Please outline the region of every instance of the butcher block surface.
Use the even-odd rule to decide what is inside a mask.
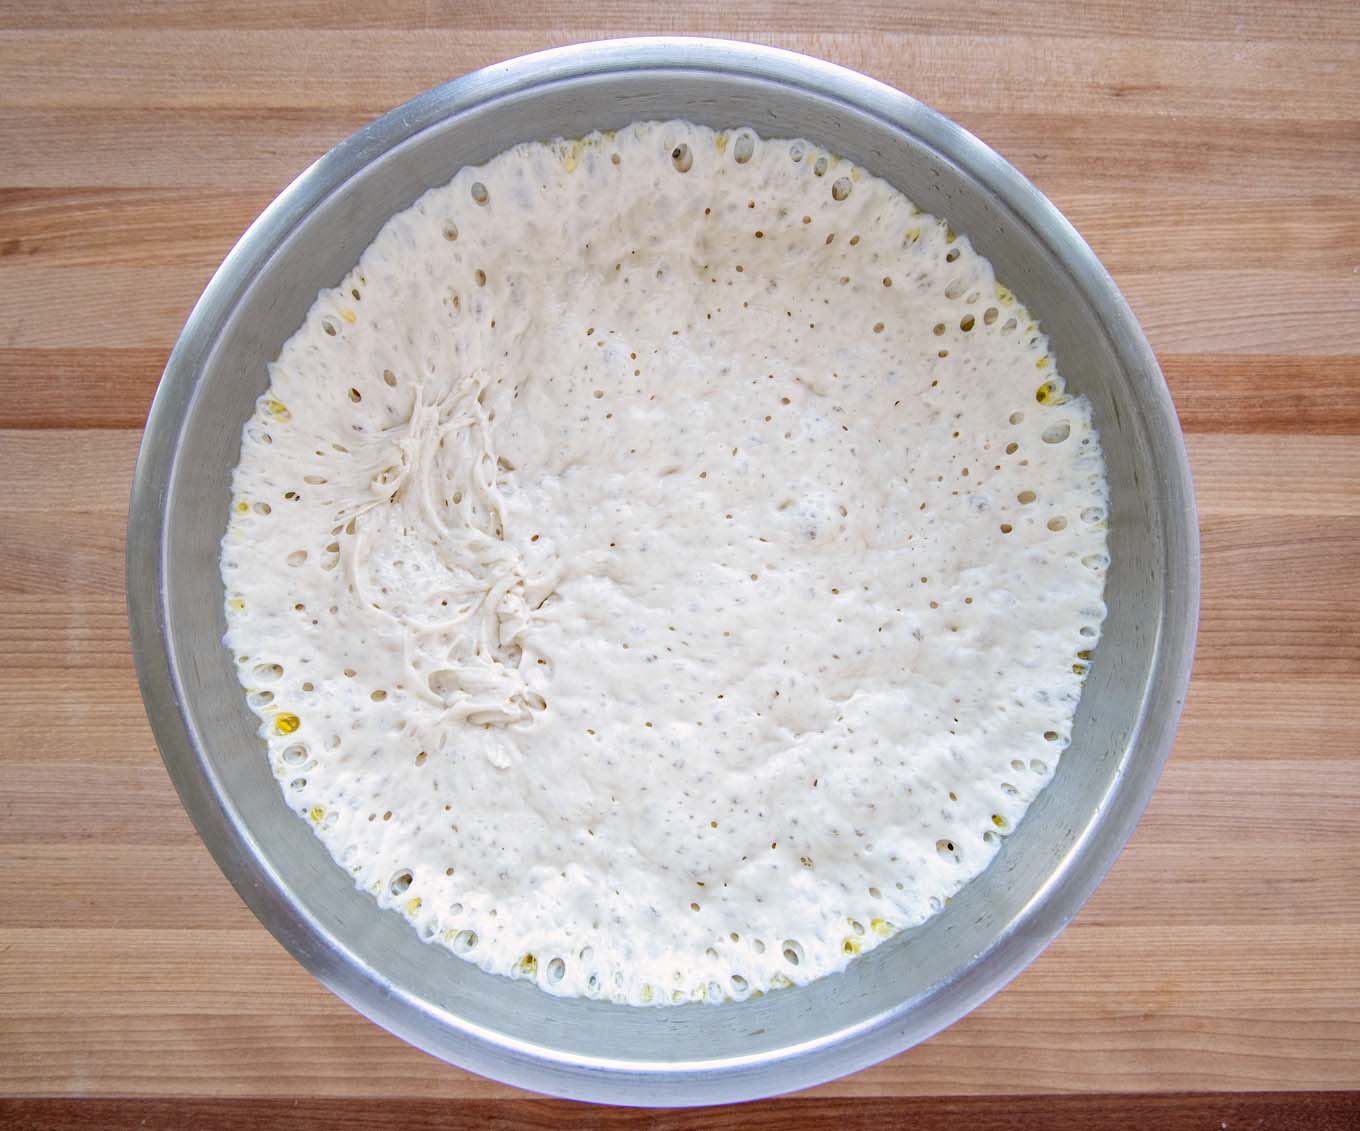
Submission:
[[[687,33],[747,38],[822,56],[898,86],[958,121],[1013,161],[1070,218],[1111,271],[1149,334],[1180,412],[1196,483],[1204,557],[1200,643],[1183,722],[1161,784],[1127,849],[1086,908],[1035,963],[995,998],[936,1038],[881,1065],[790,1099],[705,1114],[710,1126],[979,1127],[1139,1125],[1149,1127],[1346,1126],[1360,1120],[1360,482],[1360,8],[1353,3],[899,2],[558,2],[139,0],[120,5],[0,0],[0,1097],[0,1126],[395,1126],[672,1127],[689,1119],[540,1100],[436,1061],[366,1021],[315,982],[247,911],[197,838],[163,768],[140,702],[126,625],[123,566],[126,507],[141,427],[170,348],[192,304],[231,244],[280,189],[330,147],[389,108],[458,73],[546,46],[626,34]]]

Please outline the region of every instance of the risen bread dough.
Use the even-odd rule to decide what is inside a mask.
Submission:
[[[231,647],[287,800],[377,901],[488,971],[533,978],[547,991],[653,1003],[735,997],[831,973],[896,931],[921,923],[985,866],[1049,777],[1065,743],[1104,609],[1106,480],[1087,403],[1066,394],[1041,331],[965,239],[878,179],[809,144],[666,122],[567,143],[521,145],[431,191],[389,221],[342,284],[324,292],[270,370],[271,385],[245,429],[222,560]]]

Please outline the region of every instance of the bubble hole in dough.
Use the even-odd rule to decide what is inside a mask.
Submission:
[[[221,557],[230,647],[284,795],[358,884],[430,940],[497,974],[531,978],[547,992],[653,1004],[738,998],[831,974],[896,932],[924,922],[985,867],[1051,775],[1064,746],[1104,612],[1107,482],[1088,403],[1065,392],[1043,332],[965,238],[872,175],[809,143],[668,121],[552,144],[522,144],[428,192],[389,221],[340,285],[324,291],[270,369],[271,384],[245,428]]]

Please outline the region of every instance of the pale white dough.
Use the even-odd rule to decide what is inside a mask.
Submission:
[[[1065,392],[1043,333],[967,241],[882,181],[811,144],[670,121],[564,143],[521,145],[431,191],[390,220],[339,287],[324,291],[270,370],[271,386],[245,427],[222,563],[230,646],[286,799],[377,902],[488,971],[533,978],[546,991],[653,1004],[741,996],[830,974],[896,931],[922,922],[984,868],[1049,778],[1064,747],[1104,611],[1106,483],[1088,403]]]

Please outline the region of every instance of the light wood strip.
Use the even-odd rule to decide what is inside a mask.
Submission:
[[[1119,203],[1130,200],[1154,201],[1177,195],[1278,203],[1295,198],[1351,194],[1360,168],[1360,123],[1282,119],[1256,123],[1251,129],[1251,161],[1244,164],[1241,128],[1232,117],[1196,117],[1180,121],[1160,115],[1030,114],[981,110],[958,114],[958,120],[1022,170],[1062,207],[1067,198],[1103,195]],[[1,188],[176,187],[255,192],[270,198],[319,156],[375,115],[341,110],[184,111],[156,109],[118,111],[15,109],[0,116]]]
[[[1352,821],[1360,786],[1338,780],[1339,763],[1334,751],[1317,758],[1279,755],[1272,760],[1190,761],[1176,754],[1132,843],[1081,920],[1087,924],[1136,928],[1155,921],[1169,931],[1213,922],[1225,929],[1297,924],[1304,917],[1319,917],[1338,927],[1360,927],[1360,895],[1352,881],[1360,860],[1360,838]],[[145,929],[211,928],[234,916],[234,897],[198,840],[153,749],[136,766],[90,761],[88,751],[76,751],[70,763],[0,762],[0,787],[25,801],[7,816],[0,846],[0,894],[7,928],[121,928],[132,922]],[[91,821],[81,801],[91,795],[101,798],[101,812]],[[161,886],[172,875],[178,897],[167,901]],[[279,820],[295,820],[279,802]]]
[[[489,0],[447,4],[423,0],[391,0],[380,7],[309,0],[283,5],[271,0],[145,0],[111,9],[95,0],[53,0],[37,6],[20,0],[5,0],[0,6],[0,27],[29,29],[109,27],[155,29],[418,29],[455,28],[473,30],[615,27],[639,34],[756,35],[773,27],[796,28],[807,41],[820,33],[877,30],[928,31],[944,29],[986,35],[1018,29],[1059,39],[1066,36],[1147,37],[1162,40],[1231,39],[1354,42],[1360,38],[1352,7],[1344,0],[1294,5],[1258,0],[1225,4],[1207,0],[1181,0],[1158,6],[1131,5],[1114,0],[1056,4],[1041,0],[982,0],[961,6],[949,0],[921,0],[906,9],[892,0],[867,0],[843,6],[811,0],[736,0],[724,4],[684,3],[658,8],[628,0],[602,0],[587,6],[567,0],[540,0],[511,6]]]
[[[876,1068],[816,1090],[819,1095],[857,1095],[1118,1090],[1196,1086],[1233,1089],[1344,1086],[1355,1078],[1359,1032],[1345,999],[1360,989],[1354,973],[1338,973],[1351,954],[1350,929],[1308,925],[1237,931],[1227,940],[1214,925],[1177,931],[1085,928],[1078,922],[1007,991],[934,1040]],[[67,931],[0,933],[5,942],[23,946],[1,977],[42,974],[43,944],[69,938],[74,944],[66,985],[83,978],[82,954],[107,954],[108,965],[98,972],[99,996],[80,999],[79,1009],[11,1015],[17,1023],[0,1026],[0,1091],[25,1080],[42,1079],[42,1093],[199,1095],[207,1077],[222,1095],[466,1096],[508,1094],[506,1089],[434,1062],[382,1033],[315,986],[276,945],[253,932]],[[203,970],[233,971],[238,977],[219,988],[202,985]],[[49,964],[46,984],[61,998],[69,994]],[[5,1000],[20,1006],[23,981]],[[1211,950],[1221,958],[1210,970],[1202,960]],[[190,995],[181,990],[187,979],[199,987]]]
[[[1288,518],[1306,516],[1360,516],[1360,473],[1355,456],[1359,440],[1354,436],[1316,436],[1295,438],[1273,435],[1247,435],[1222,432],[1218,433],[1191,433],[1186,440],[1201,517],[1244,516]]]
[[[4,539],[0,544],[0,597],[19,598],[21,606],[34,596],[56,597],[63,603],[75,594],[120,600],[124,587],[123,565],[126,523],[122,515],[78,513],[57,515],[28,512],[7,514],[2,518]],[[33,633],[26,642],[42,647],[41,628],[34,629],[22,612],[16,631]],[[11,639],[8,629],[3,638]]]
[[[813,36],[764,32],[756,38],[773,46],[809,50],[894,85],[949,114],[990,109],[1000,104],[1018,113],[1057,113],[1234,115],[1241,119],[1278,118],[1284,105],[1290,114],[1315,121],[1352,120],[1360,113],[1360,90],[1353,85],[1353,47],[1343,43],[1172,41],[1152,45],[1140,39],[1064,38],[1062,51],[1053,51],[1051,37],[1026,35],[1017,24],[1001,37],[956,32],[828,31]],[[0,32],[0,103],[17,108],[116,108],[357,110],[376,114],[440,82],[539,46],[614,35],[622,29],[602,23],[548,34],[495,30],[372,30],[362,36],[329,29],[206,32],[89,30]],[[328,60],[325,69],[315,68],[317,55]]]
[[[287,1013],[332,1016],[345,1007],[324,990],[267,935],[242,922],[242,929],[97,928],[55,924],[49,929],[0,928],[7,961],[0,973],[4,1017],[42,1019],[67,1012],[87,1017],[134,1015],[141,1012],[252,1016]],[[1267,1018],[1294,1011],[1335,1018],[1345,1007],[1339,996],[1360,991],[1360,967],[1346,942],[1354,927],[1346,923],[1318,930],[1314,939],[1303,925],[1270,924],[1270,931],[1237,924],[1227,948],[1233,963],[1219,965],[1193,953],[1217,929],[1214,925],[1180,926],[1173,940],[1157,925],[1105,927],[1075,921],[1050,960],[1037,965],[991,1013],[1039,1022],[1070,1016],[1075,998],[1110,996],[1109,971],[1127,963],[1119,982],[1132,1010],[1152,1007],[1210,1018]],[[68,937],[78,958],[65,972],[50,969],[50,952],[59,931]],[[197,970],[231,967],[234,978],[202,985],[190,1002],[182,992]],[[1312,946],[1325,962],[1291,965],[1287,959]],[[102,954],[120,975],[98,983],[97,959]],[[1360,1037],[1360,1026],[1344,1025],[1341,1032]]]
[[[1265,271],[1234,272],[1200,267],[1172,275],[1126,273],[1119,282],[1156,351],[1230,354],[1289,353],[1299,356],[1348,354],[1356,348],[1351,314],[1360,307],[1360,275],[1350,272],[1303,271],[1287,275]],[[13,265],[0,260],[0,348],[124,348],[173,343],[212,270],[200,267],[92,267],[79,269]]]
[[[80,645],[52,655],[55,662],[42,666],[29,662],[37,649],[27,649],[11,621],[5,666],[0,671],[0,729],[12,739],[0,748],[0,765],[30,762],[121,767],[129,774],[156,762],[156,751],[137,687],[122,612],[111,607],[96,630],[90,628],[90,616],[46,620],[45,634],[84,635]],[[1212,679],[1196,677],[1176,738],[1175,761],[1212,761],[1228,749],[1237,760],[1275,761],[1283,750],[1304,752],[1310,758],[1330,758],[1341,767],[1354,757],[1354,736],[1360,729],[1360,693],[1344,673],[1340,675],[1282,677]],[[81,820],[96,819],[81,809]]]
[[[315,983],[253,919],[198,840],[162,766],[139,700],[123,603],[123,529],[139,430],[170,348],[203,284],[257,212],[325,150],[403,99],[473,66],[552,44],[624,32],[737,35],[817,54],[899,85],[960,122],[1013,162],[1070,218],[1114,275],[1157,349],[1186,429],[1204,537],[1204,605],[1194,678],[1168,769],[1126,851],[1072,926],[1005,992],[921,1048],[786,1105],[753,1105],[693,1118],[706,1126],[1004,1127],[1063,1126],[1350,1128],[1360,1096],[1263,1097],[1256,1089],[1360,1088],[1360,569],[1360,14],[1354,0],[1172,0],[1159,4],[1035,0],[686,3],[397,0],[378,5],[266,0],[0,0],[0,698],[0,1126],[344,1125],[680,1126],[674,1117],[548,1104],[437,1063],[370,1025]],[[13,1094],[127,1096],[100,1108],[6,1108]],[[241,1107],[213,1107],[203,1096],[242,1096]]]

